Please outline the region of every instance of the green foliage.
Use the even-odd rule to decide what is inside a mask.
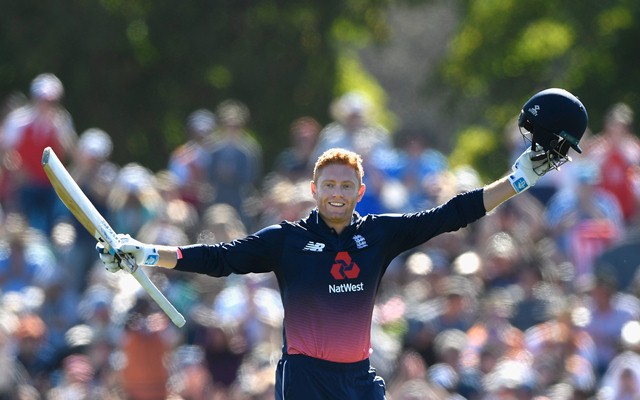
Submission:
[[[183,127],[185,117],[196,108],[205,107],[213,109],[224,99],[234,98],[245,102],[251,111],[250,127],[264,148],[266,168],[280,150],[289,144],[288,128],[291,121],[303,115],[312,115],[323,123],[328,122],[328,106],[338,90],[336,81],[353,78],[351,74],[339,78],[339,56],[345,46],[384,40],[387,32],[383,17],[390,0],[328,0],[323,2],[270,0],[251,2],[234,0],[146,1],[103,0],[97,1],[63,0],[50,2],[26,0],[20,2],[4,1],[0,21],[0,96],[5,97],[15,90],[27,91],[30,80],[41,72],[53,72],[61,78],[66,90],[64,104],[72,114],[79,132],[96,125],[110,133],[117,144],[113,159],[120,163],[137,161],[157,170],[165,167],[168,153],[184,140]],[[348,83],[347,87],[357,87],[358,83]]]
[[[439,92],[447,98],[450,109],[460,113],[457,128],[461,130],[470,125],[477,124],[487,127],[498,138],[506,123],[518,113],[522,104],[537,91],[550,87],[562,87],[576,94],[587,107],[590,118],[590,129],[596,132],[601,128],[603,114],[611,104],[624,100],[636,110],[640,110],[640,71],[637,67],[640,61],[637,40],[640,35],[640,2],[629,0],[605,2],[594,0],[571,2],[556,0],[536,0],[524,2],[513,0],[467,0],[460,2],[461,18],[460,28],[450,44],[449,51],[430,90]],[[493,175],[502,171],[496,170]]]
[[[474,167],[485,181],[493,180],[506,171],[506,167],[502,156],[504,152],[496,134],[492,131],[480,126],[470,126],[461,132],[457,137],[457,141],[454,149],[448,158],[452,167],[457,167],[469,165]]]
[[[397,122],[394,115],[385,106],[387,102],[387,95],[384,90],[378,83],[364,68],[357,57],[349,52],[345,52],[338,58],[337,67],[337,77],[335,97],[351,91],[355,91],[363,93],[371,100],[372,104],[371,118],[378,123],[387,128],[390,132],[394,132]]]

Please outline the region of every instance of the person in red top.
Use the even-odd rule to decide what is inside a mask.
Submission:
[[[610,107],[605,117],[603,129],[593,140],[588,152],[599,167],[600,177],[599,186],[613,194],[620,204],[625,222],[630,225],[638,221],[640,206],[640,195],[637,191],[638,182],[640,178],[640,139],[633,134],[632,127],[634,120],[633,110],[626,103],[617,103]]]
[[[64,88],[60,80],[50,72],[39,75],[31,82],[30,95],[31,101],[7,115],[0,131],[0,156],[5,166],[10,172],[13,196],[8,201],[7,209],[24,213],[30,225],[46,233],[50,232],[57,214],[65,209],[58,199],[41,165],[42,151],[49,145],[63,161],[72,149],[77,139],[71,116],[67,110],[61,106],[60,101],[64,93]]]

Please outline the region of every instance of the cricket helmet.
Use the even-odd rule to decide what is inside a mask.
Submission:
[[[579,143],[587,127],[588,119],[586,108],[577,97],[564,89],[556,88],[550,88],[534,94],[523,106],[518,119],[518,124],[524,137],[530,139],[533,152],[542,148],[546,156],[558,166],[571,159],[566,155],[571,147],[578,153],[582,153]],[[528,132],[522,132],[523,128]]]

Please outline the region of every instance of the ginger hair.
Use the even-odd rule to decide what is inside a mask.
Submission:
[[[360,155],[354,152],[340,148],[334,148],[326,151],[319,157],[314,166],[313,177],[314,182],[316,183],[321,170],[328,165],[339,164],[350,166],[355,170],[358,178],[358,183],[361,184],[364,176],[364,171],[362,163],[362,159]]]

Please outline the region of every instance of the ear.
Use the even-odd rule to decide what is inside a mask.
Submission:
[[[362,183],[359,188],[358,191],[358,195],[357,202],[360,202],[366,190],[366,185],[363,183]]]
[[[310,182],[310,187],[311,193],[315,200],[317,192],[317,188],[316,184],[312,179]]]

